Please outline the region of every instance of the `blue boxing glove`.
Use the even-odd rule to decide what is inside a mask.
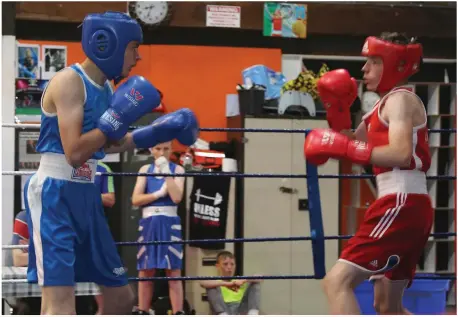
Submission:
[[[190,109],[185,108],[163,116],[155,120],[151,125],[136,129],[132,132],[133,141],[137,148],[151,148],[158,144],[170,141],[176,139],[183,145],[189,146],[195,143],[199,134],[199,125],[196,116]]]
[[[154,86],[142,76],[133,76],[124,83],[114,92],[110,106],[100,118],[97,127],[106,135],[108,139],[116,141],[122,139],[128,131],[129,125],[136,121],[145,114],[150,112],[160,105],[160,94]]]

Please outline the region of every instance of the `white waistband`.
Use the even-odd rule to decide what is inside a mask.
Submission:
[[[44,177],[49,177],[57,179],[66,180],[75,182],[86,183],[93,183],[94,181],[97,168],[97,160],[90,159],[79,168],[75,168],[68,164],[66,160],[65,155],[61,154],[53,153],[44,153],[41,157],[40,164],[37,173]]]
[[[392,171],[383,173],[376,176],[377,187],[378,191],[378,198],[391,194],[398,193],[427,194],[427,184],[426,177],[425,173],[417,170],[394,170]]]
[[[162,215],[164,216],[173,217],[177,216],[177,207],[175,206],[150,206],[148,207],[144,207],[142,211],[143,218],[147,218],[153,216],[158,216]]]

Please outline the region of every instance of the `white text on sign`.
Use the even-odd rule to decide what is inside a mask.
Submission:
[[[241,20],[241,7],[237,6],[231,6],[211,5],[207,5],[206,22],[206,27],[223,27],[236,28],[240,28]]]

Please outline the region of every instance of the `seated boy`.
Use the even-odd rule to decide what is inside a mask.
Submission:
[[[213,314],[234,315],[240,315],[244,314],[255,315],[259,315],[260,299],[260,284],[261,280],[206,280],[200,282],[201,287],[206,289],[209,304]],[[218,272],[218,276],[234,276],[235,270],[235,257],[230,251],[222,251],[217,256],[217,260],[216,267]]]

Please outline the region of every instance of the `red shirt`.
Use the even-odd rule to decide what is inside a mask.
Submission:
[[[375,146],[381,146],[389,144],[389,125],[381,116],[381,110],[388,96],[396,91],[405,91],[414,95],[420,99],[409,87],[399,87],[392,90],[381,99],[377,103],[374,107],[371,112],[367,113],[363,118],[366,125],[368,142]],[[397,168],[401,170],[418,170],[426,173],[430,167],[431,159],[428,142],[428,131],[427,120],[424,123],[413,128],[413,152],[409,167]],[[381,167],[373,165],[373,173],[376,175],[393,170],[393,168]]]

